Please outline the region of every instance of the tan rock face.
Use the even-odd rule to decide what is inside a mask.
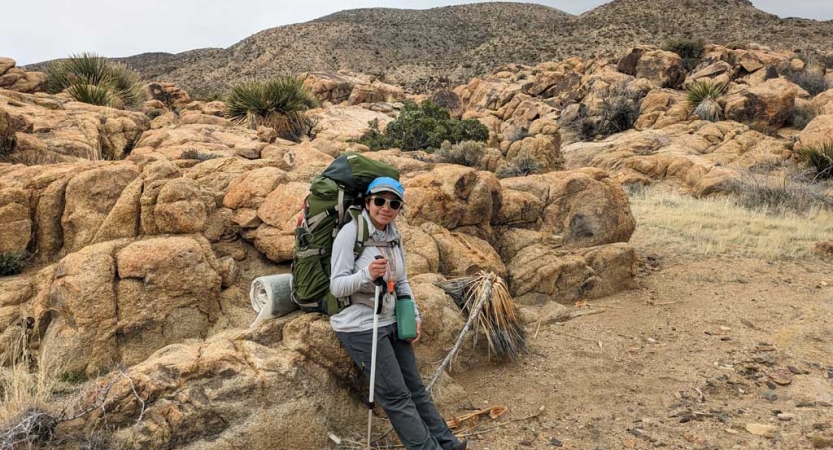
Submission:
[[[357,139],[370,129],[367,123],[375,120],[379,125],[380,130],[384,130],[385,125],[394,119],[390,115],[357,106],[334,106],[328,108],[312,110],[307,114],[321,126],[322,131],[317,134],[317,139],[320,138],[344,142],[351,139]]]
[[[184,237],[164,237],[139,241],[117,240],[91,245],[66,257],[58,264],[48,297],[49,309],[54,313],[39,320],[49,320],[43,344],[56,353],[68,371],[79,370],[94,373],[121,361],[129,365],[142,361],[161,346],[187,339],[204,337],[219,313],[218,300],[222,278],[218,272],[223,270],[204,238]]]
[[[66,188],[65,199],[65,206],[61,220],[64,240],[63,252],[70,253],[79,250],[93,241],[98,230],[105,222],[127,186],[140,175],[136,165],[125,163],[105,165],[82,172],[71,179]]]
[[[450,277],[472,276],[483,270],[491,271],[503,277],[507,274],[506,268],[495,250],[486,242],[476,237],[461,233],[453,233],[432,222],[426,222],[421,226],[422,230],[433,238],[439,253],[439,272]]]
[[[204,199],[195,181],[187,178],[177,178],[169,181],[162,187],[157,198],[154,213],[157,228],[160,233],[190,233],[199,232],[203,230],[210,207],[206,205],[206,201],[213,204],[211,198]]]
[[[659,87],[676,89],[680,87],[685,79],[686,73],[681,64],[681,58],[677,54],[647,47],[636,47],[625,57],[619,62],[618,70],[623,73],[646,79],[654,83]]]
[[[155,100],[159,101],[166,105],[185,105],[191,103],[191,99],[188,93],[174,84],[166,82],[158,82],[145,85],[145,90],[149,98]]]
[[[45,73],[39,72],[29,72],[16,67],[16,62],[11,58],[0,58],[0,88],[23,93],[32,93],[41,92],[45,90],[47,82],[47,77]]]
[[[761,121],[775,128],[783,126],[793,112],[797,90],[795,85],[781,78],[774,78],[766,81],[756,86],[746,89],[739,89],[730,93],[719,101],[724,105],[724,117],[741,122],[752,122]]]
[[[833,141],[833,115],[821,115],[813,119],[798,135],[801,146],[816,146],[825,144],[829,142]]]
[[[393,101],[404,97],[404,91],[397,86],[383,83],[364,75],[354,74],[347,72],[341,73],[310,72],[298,76],[308,88],[322,101],[327,101],[337,104],[346,102],[351,105],[384,101]]]
[[[33,223],[32,225],[29,202],[25,191],[18,189],[0,191],[0,253],[24,253],[31,238]]]
[[[67,101],[59,97],[44,96],[43,94],[33,95],[4,91],[0,96],[0,110],[9,115],[18,135],[18,152],[34,153],[39,161],[46,163],[81,159],[96,160],[104,158],[111,159],[121,159],[143,131],[150,127],[150,122],[147,116],[140,112],[120,110]]]
[[[551,136],[540,134],[533,137],[529,137],[511,144],[506,155],[507,160],[511,161],[518,158],[529,158],[534,160],[541,166],[541,171],[546,172],[559,169],[563,166],[564,159],[560,151],[560,140],[558,135]]]
[[[55,278],[49,289],[48,304],[53,313],[38,319],[49,323],[43,341],[45,347],[50,349],[51,355],[58,359],[55,363],[66,367],[66,371],[82,371],[94,373],[108,368],[120,360],[116,335],[118,320],[118,305],[114,282],[116,275],[115,251],[128,243],[124,241],[112,241],[86,247],[63,258],[56,267]]]
[[[408,210],[407,214],[408,222],[417,225],[430,221],[441,225],[445,228],[452,229],[459,226],[487,224],[496,216],[502,204],[501,190],[493,174],[486,172],[479,172],[471,168],[448,164],[439,164],[431,172],[417,175],[403,183],[406,189]]]
[[[258,227],[254,243],[256,248],[262,252],[271,260],[277,262],[284,262],[292,260],[294,250],[295,228],[298,215],[301,210],[303,201],[309,193],[309,185],[304,183],[293,183],[279,186],[268,195],[257,211],[257,215],[264,223]]]
[[[502,189],[517,191],[512,197],[521,201],[520,205],[507,204],[499,214],[503,224],[520,223],[529,223],[540,216],[541,222],[536,228],[546,233],[559,235],[565,244],[577,247],[597,245],[616,242],[627,242],[635,227],[626,195],[618,183],[611,179],[606,172],[592,168],[567,172],[553,172],[549,174],[501,180]]]
[[[157,349],[172,343],[195,337],[205,337],[211,323],[217,320],[219,309],[218,303],[222,277],[218,273],[220,266],[205,238],[183,237],[159,237],[135,242],[121,249],[116,255],[119,280],[115,287],[119,308],[119,328],[122,332],[117,339],[123,360],[130,365],[143,360]]]

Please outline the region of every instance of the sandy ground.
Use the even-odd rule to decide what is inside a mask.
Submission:
[[[637,230],[631,241],[641,256],[638,288],[588,303],[588,307],[601,312],[564,322],[529,327],[530,355],[517,364],[495,364],[453,373],[456,380],[467,389],[475,407],[506,405],[510,410],[496,421],[482,420],[469,437],[471,449],[580,449],[597,450],[666,448],[675,449],[804,449],[833,447],[833,264],[810,260],[783,262],[679,255],[672,248],[653,241],[650,233]]]

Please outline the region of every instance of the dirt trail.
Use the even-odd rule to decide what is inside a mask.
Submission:
[[[604,312],[541,327],[536,338],[534,326],[529,334],[532,353],[519,364],[482,367],[455,373],[455,379],[467,389],[476,407],[507,405],[511,411],[499,421],[527,418],[544,406],[543,413],[536,418],[516,421],[472,438],[472,449],[577,449],[600,450],[664,448],[673,449],[809,449],[829,438],[833,449],[833,265],[816,261],[770,263],[749,259],[698,258],[675,255],[638,233],[632,241],[643,259],[636,289],[588,303],[590,307]],[[476,430],[488,429],[492,424],[481,424]]]

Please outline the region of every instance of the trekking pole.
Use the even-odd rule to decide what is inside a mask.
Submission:
[[[375,374],[376,366],[377,343],[378,333],[378,318],[380,297],[382,295],[384,283],[383,277],[381,276],[374,280],[375,290],[373,316],[372,350],[371,355],[370,383],[369,388],[368,411],[367,434],[367,449],[371,450],[371,435],[372,415],[374,407]],[[382,259],[382,255],[377,255],[375,259]]]

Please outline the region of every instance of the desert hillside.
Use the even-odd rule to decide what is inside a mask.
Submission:
[[[460,42],[464,55],[505,55],[504,63],[431,94],[416,94],[390,81],[400,74],[443,74],[430,55],[446,43],[391,36],[416,62],[407,66],[390,62],[391,77],[333,68],[237,86],[222,101],[196,99],[198,92],[164,80],[174,74],[199,73],[218,83],[235,84],[247,63],[275,63],[274,46],[347,45],[321,30],[370,40],[379,38],[370,24],[401,19],[403,30],[436,11],[363,10],[263,32],[229,49],[196,50],[185,55],[144,55],[159,70],[144,82],[126,66],[88,54],[55,64],[48,73],[17,67],[14,60],[0,56],[0,448],[183,449],[254,448],[364,450],[367,382],[342,348],[325,314],[296,311],[252,323],[264,306],[250,297],[252,283],[260,277],[290,272],[295,255],[299,212],[315,177],[348,151],[396,168],[405,190],[406,210],[397,218],[411,287],[423,319],[423,336],[415,348],[424,380],[438,378],[434,392],[439,410],[472,450],[531,449],[767,448],[814,449],[833,447],[833,336],[831,332],[833,255],[833,70],[822,61],[777,45],[678,42],[671,52],[652,44],[662,35],[613,52],[617,31],[599,23],[625,24],[647,1],[615,1],[578,18],[535,6],[490,4],[448,8],[444,14],[481,15],[493,27],[486,48],[474,29]],[[568,29],[587,22],[608,52],[582,58],[579,47],[564,50],[568,57],[528,63],[519,45],[554,41],[555,32],[500,28],[523,15]],[[743,35],[734,13],[791,26],[798,22],[756,13],[747,2],[690,2],[686,8],[713,6],[711,17]],[[486,305],[475,329],[465,335],[469,311],[452,285],[484,272]],[[371,439],[376,449],[400,448],[381,411],[376,411]],[[434,22],[454,42],[454,20]],[[459,342],[461,350],[449,367],[439,364]],[[274,42],[271,38],[289,30],[308,30]],[[336,59],[355,56],[344,46]],[[534,31],[541,40],[521,38]]]
[[[266,78],[277,74],[346,69],[374,75],[388,82],[399,84],[419,92],[460,84],[501,64],[514,63],[530,64],[574,56],[587,56],[620,51],[637,44],[659,45],[669,38],[684,37],[722,44],[753,42],[779,49],[811,51],[828,49],[833,38],[833,23],[794,18],[782,19],[759,10],[746,0],[615,0],[576,17],[546,6],[517,3],[481,3],[420,10],[374,8],[343,11],[305,23],[277,27],[259,32],[225,49],[200,49],[177,54],[142,54],[123,59],[147,79],[170,81],[189,89],[207,92],[221,91],[238,81],[253,78]]]

